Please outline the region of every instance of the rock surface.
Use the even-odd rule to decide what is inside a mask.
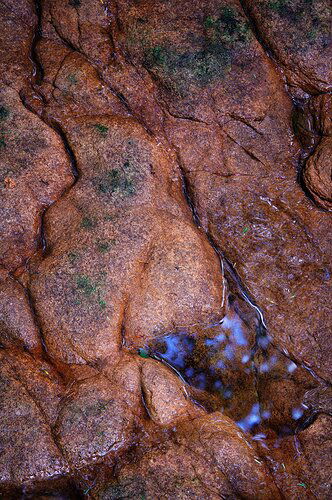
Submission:
[[[180,498],[323,498],[331,498],[331,472],[328,457],[331,453],[331,315],[330,311],[331,251],[331,70],[328,39],[331,14],[327,0],[244,0],[164,1],[22,0],[1,3],[0,163],[0,495],[4,498]]]
[[[158,498],[163,491],[163,498],[206,498],[213,499],[222,497],[237,498],[241,496],[248,498],[280,498],[277,488],[268,478],[264,465],[255,455],[253,449],[240,433],[232,421],[217,412],[208,416],[197,418],[179,428],[175,438],[170,440],[159,449],[146,452],[140,462],[124,467],[115,481],[111,483],[98,488],[93,492],[94,497],[99,499],[118,498],[140,498],[144,495],[148,498]]]
[[[249,0],[242,0],[248,13],[253,17],[253,21],[258,32],[279,63],[283,68],[291,86],[302,90],[307,93],[314,94],[331,91],[331,67],[329,63],[331,56],[330,32],[331,12],[329,2],[325,0],[261,0],[257,1]]]
[[[303,170],[303,179],[307,188],[317,205],[327,210],[331,211],[332,197],[331,190],[332,168],[331,164],[332,132],[332,100],[331,95],[327,94],[311,98],[307,106],[307,110],[304,114],[310,127],[311,142],[310,146],[315,148],[311,156],[307,159],[305,167]]]

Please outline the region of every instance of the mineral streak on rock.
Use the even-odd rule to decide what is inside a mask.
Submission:
[[[256,499],[331,498],[331,319],[329,298],[331,274],[331,71],[329,42],[331,11],[328,0],[167,0],[9,0],[0,4],[0,81],[0,496],[4,498],[181,499],[251,498]]]

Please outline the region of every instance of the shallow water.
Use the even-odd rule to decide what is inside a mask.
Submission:
[[[305,427],[305,422],[310,421],[313,412],[304,401],[305,392],[318,384],[308,372],[285,354],[275,349],[271,339],[260,323],[259,317],[250,309],[245,308],[242,301],[231,296],[228,312],[224,317],[212,324],[202,325],[195,325],[172,332],[158,338],[146,348],[149,355],[168,365],[192,388],[191,397],[210,411],[220,410],[234,420],[244,432],[250,432],[256,440],[263,441],[272,432],[275,438],[294,434]],[[204,399],[203,394],[211,396]]]

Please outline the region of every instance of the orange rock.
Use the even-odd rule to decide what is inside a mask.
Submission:
[[[1,412],[0,496],[12,497],[171,498],[294,498],[329,497],[328,445],[331,433],[328,382],[331,375],[329,285],[331,173],[329,158],[331,129],[327,43],[327,2],[268,0],[184,2],[64,0],[33,2],[9,0],[0,6],[0,26],[4,35],[0,45],[0,266],[0,370]]]

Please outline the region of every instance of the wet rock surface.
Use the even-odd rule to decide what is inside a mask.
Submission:
[[[282,66],[291,86],[312,94],[331,91],[331,67],[328,60],[331,56],[330,33],[331,12],[329,2],[324,0],[317,1],[313,0],[261,0],[257,1],[243,0],[244,9],[252,16],[253,22],[258,32],[274,56]]]
[[[331,214],[331,71],[328,40],[331,12],[327,1],[156,1],[60,0],[22,1],[1,3],[1,12],[0,173],[0,494],[1,498],[183,498],[331,498],[331,317],[330,310]]]
[[[211,415],[195,419],[190,422],[179,427],[176,434],[157,450],[147,451],[138,463],[124,467],[114,482],[95,488],[94,494],[96,498],[139,498],[143,495],[149,498],[159,497],[164,491],[164,498],[218,498],[222,495],[231,498],[237,498],[242,495],[249,498],[279,498],[278,490],[267,475],[263,463],[259,460],[250,444],[240,434],[237,427],[231,420],[219,413],[212,413]]]
[[[302,175],[305,185],[316,204],[321,207],[327,210],[331,211],[331,195],[330,188],[332,175],[331,162],[331,135],[332,131],[331,124],[331,116],[332,102],[331,95],[327,94],[311,98],[303,107],[301,115],[302,127],[297,128],[299,137],[302,142],[307,153],[311,154],[307,159],[304,166]]]

